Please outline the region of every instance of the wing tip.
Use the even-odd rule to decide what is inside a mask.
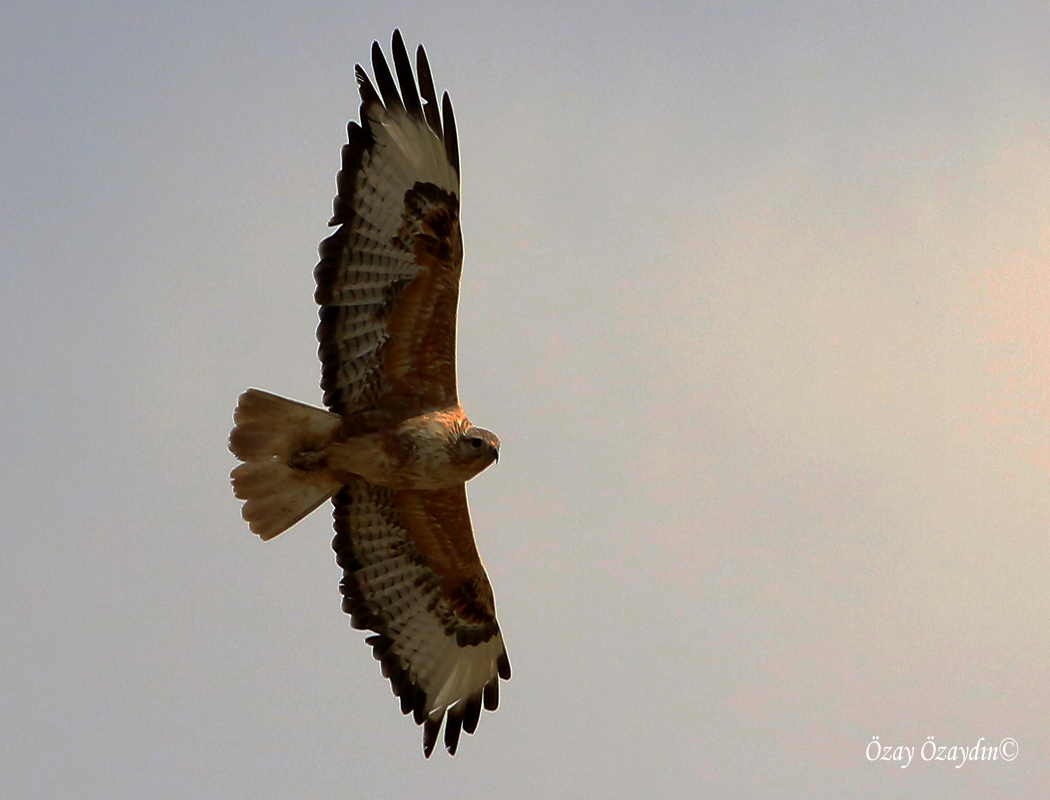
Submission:
[[[435,719],[427,719],[423,724],[423,746],[424,756],[429,759],[434,749],[438,735],[441,726],[442,718]]]
[[[449,94],[446,90],[442,96],[443,139],[446,152],[446,157],[456,174],[460,177],[460,166],[458,136],[453,108]]]
[[[496,659],[496,672],[482,689],[474,694],[440,710],[427,711],[427,693],[412,678],[409,670],[394,649],[395,641],[386,633],[375,632],[364,640],[373,650],[373,657],[380,662],[383,676],[390,681],[392,692],[400,701],[401,714],[412,715],[414,723],[423,727],[423,747],[425,757],[429,758],[433,751],[444,723],[444,746],[451,757],[456,754],[462,732],[472,735],[476,732],[483,709],[494,712],[499,706],[499,682],[510,677],[509,660],[504,649]],[[364,622],[363,603],[347,603],[348,598],[344,597],[344,610],[353,615],[359,615],[358,623]],[[373,625],[380,620],[378,616],[371,616],[367,621]],[[350,623],[355,626],[353,616]]]
[[[511,676],[511,668],[508,655],[507,655],[505,648],[497,660],[497,672],[500,678],[504,680],[510,680]]]
[[[462,729],[465,713],[462,701],[451,708],[446,711],[444,742],[446,749],[450,756],[454,756],[456,752]]]

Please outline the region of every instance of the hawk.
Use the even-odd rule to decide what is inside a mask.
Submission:
[[[334,550],[343,574],[340,589],[351,626],[373,632],[366,639],[406,713],[422,726],[424,755],[430,757],[444,720],[444,747],[454,756],[462,729],[473,735],[483,708],[497,708],[500,679],[510,679],[510,665],[496,616],[493,594],[473,537],[464,483],[498,460],[499,438],[469,421],[458,401],[455,361],[455,327],[463,251],[460,224],[460,170],[456,124],[447,92],[439,105],[423,45],[416,50],[416,77],[399,30],[391,41],[396,82],[377,41],[371,49],[374,84],[359,64],[355,72],[361,100],[360,123],[349,122],[330,225],[339,228],[319,245],[320,260],[314,269],[324,410],[251,388],[239,397],[228,447],[241,462],[230,475],[251,531],[269,541],[331,499],[334,506]]]

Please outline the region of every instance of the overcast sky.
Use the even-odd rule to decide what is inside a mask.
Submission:
[[[384,2],[23,4],[0,13],[0,791],[4,798],[741,798],[1032,797],[1050,795],[1050,19],[1045,3],[981,3],[450,4]],[[329,214],[346,122],[358,114],[352,67],[395,28],[427,47],[438,88],[451,92],[460,132],[466,256],[459,319],[460,394],[471,419],[502,437],[501,462],[468,486],[477,539],[491,578],[515,676],[455,758],[421,756],[421,738],[341,609],[328,506],[269,544],[249,534],[229,487],[226,442],[236,396],[249,385],[319,404],[312,271]],[[1016,759],[961,764],[921,758],[928,739],[946,747],[1017,743]],[[867,760],[877,744],[914,748],[911,764]]]

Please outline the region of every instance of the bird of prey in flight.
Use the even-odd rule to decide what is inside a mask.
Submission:
[[[374,83],[358,64],[356,78],[361,99],[360,123],[349,122],[330,225],[338,227],[319,247],[320,260],[314,269],[324,410],[251,388],[239,397],[228,447],[241,462],[230,475],[251,531],[269,541],[330,499],[334,502],[335,558],[344,572],[340,587],[352,627],[373,632],[366,638],[402,707],[423,729],[423,752],[429,758],[444,720],[444,745],[454,756],[462,729],[473,735],[483,708],[497,708],[500,679],[510,679],[510,665],[496,616],[493,594],[474,541],[464,483],[498,460],[499,438],[471,423],[458,400],[455,358],[456,318],[463,252],[460,223],[460,162],[453,108],[446,92],[439,104],[424,47],[416,50],[415,74],[399,30],[393,31],[393,74],[377,41],[371,51]]]

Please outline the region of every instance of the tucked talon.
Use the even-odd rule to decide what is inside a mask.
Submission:
[[[288,462],[291,467],[302,470],[313,470],[318,468],[322,462],[322,453],[315,451],[301,451],[292,455]]]

